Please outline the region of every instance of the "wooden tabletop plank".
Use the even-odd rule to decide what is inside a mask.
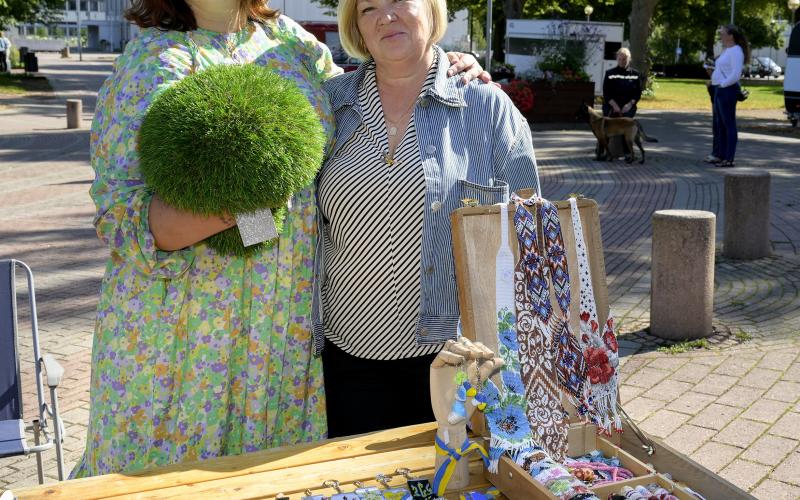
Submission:
[[[44,498],[85,499],[89,500],[161,489],[182,485],[189,481],[193,484],[226,478],[230,478],[310,464],[378,453],[393,450],[415,448],[429,446],[434,442],[436,423],[428,423],[313,443],[266,450],[247,454],[172,465],[126,474],[112,474],[23,489],[14,492],[20,500]]]
[[[449,500],[458,500],[461,493],[478,490],[483,491],[493,486],[486,478],[484,473],[485,471],[481,461],[475,457],[470,462],[470,483],[464,488],[447,492],[445,498]],[[428,478],[432,483],[432,478],[435,472],[433,467],[426,470],[415,472],[413,477],[417,478],[419,477]],[[407,480],[396,475],[389,484],[392,486],[403,486]],[[331,489],[311,489],[312,494],[330,494]],[[365,486],[376,486],[383,490],[382,485],[373,480],[368,481],[362,481]],[[355,489],[355,486],[351,484],[342,484],[342,491],[351,491]],[[505,500],[506,496],[500,495],[497,500]],[[299,495],[290,497],[294,500],[299,498],[303,495]]]
[[[192,482],[190,476],[179,486],[113,497],[117,500],[150,499],[179,499],[192,500],[200,498],[251,499],[260,498],[275,498],[280,492],[293,498],[299,498],[307,488],[332,495],[334,490],[321,488],[322,483],[333,478],[341,483],[345,491],[352,491],[352,483],[356,481],[368,482],[373,480],[378,473],[392,474],[399,468],[409,468],[413,476],[422,477],[432,475],[435,458],[435,448],[429,445],[428,447],[398,450],[337,460],[298,466],[288,469],[275,470],[211,481]],[[479,466],[471,480],[471,484],[481,485],[486,483]],[[406,484],[404,479],[395,478],[391,484],[400,486]]]

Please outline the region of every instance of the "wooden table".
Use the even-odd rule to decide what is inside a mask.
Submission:
[[[19,499],[46,498],[92,499],[107,498],[227,498],[274,498],[281,492],[297,500],[308,487],[315,493],[331,494],[334,490],[320,487],[325,480],[337,479],[347,491],[353,491],[352,481],[361,481],[368,485],[376,485],[374,479],[377,473],[391,474],[398,468],[409,468],[415,476],[432,477],[435,458],[434,442],[435,424],[431,423],[311,444],[283,448],[237,456],[163,467],[132,474],[114,474],[17,491]],[[454,252],[464,335],[481,341],[496,350],[496,319],[494,287],[485,285],[494,282],[494,260],[499,244],[499,206],[462,208],[452,214]],[[754,498],[727,481],[656,439],[651,440],[656,454],[647,455],[632,430],[628,429],[623,435],[612,438],[615,444],[657,472],[670,473],[672,477],[689,485],[710,499],[719,498],[730,500]],[[608,314],[608,300],[597,204],[592,200],[581,199],[578,204],[590,257],[593,284],[601,325]],[[512,478],[507,470],[503,476],[494,478],[510,498],[527,500],[552,497],[522,472]],[[577,269],[575,245],[568,202],[557,202],[570,269]],[[479,459],[471,454],[471,470],[469,490],[482,489],[489,486]],[[591,436],[584,432],[575,434],[574,445],[591,441],[575,453],[580,454],[594,446],[594,431]],[[572,331],[579,331],[578,300],[572,300]],[[573,299],[579,295],[578,272],[570,274]],[[406,480],[394,479],[393,485],[404,485]],[[509,227],[513,229],[513,213],[509,213]],[[457,492],[447,497],[458,498]]]
[[[325,480],[337,479],[346,491],[353,491],[352,481],[361,481],[368,485],[378,485],[374,479],[378,473],[393,474],[397,468],[408,467],[414,476],[432,477],[435,453],[434,445],[435,423],[430,423],[382,431],[363,435],[203,461],[173,465],[127,474],[113,474],[46,485],[14,491],[20,500],[45,498],[83,499],[120,498],[184,498],[191,499],[214,498],[236,499],[273,498],[282,493],[298,500],[308,487],[315,493],[333,494],[333,489],[320,487]],[[479,489],[491,486],[484,477],[480,461],[474,454],[471,458],[471,479],[469,489]],[[397,486],[405,485],[405,478],[395,477],[390,484]],[[447,498],[459,498],[455,492]]]

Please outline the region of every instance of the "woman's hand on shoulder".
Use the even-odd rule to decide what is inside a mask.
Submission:
[[[485,71],[474,56],[468,53],[454,52],[448,52],[447,56],[451,65],[447,73],[449,77],[463,72],[462,79],[463,83],[467,83],[477,78],[486,83],[492,82],[492,78],[489,72]]]

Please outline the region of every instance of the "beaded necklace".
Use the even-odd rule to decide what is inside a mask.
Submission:
[[[618,346],[614,330],[614,319],[610,313],[601,333],[599,325],[588,257],[588,251],[585,241],[576,199],[574,197],[569,199],[573,226],[575,235],[580,284],[580,345],[588,365],[588,383],[585,390],[589,417],[604,433],[608,433],[612,427],[617,433],[622,431],[621,421],[617,411],[618,389]]]
[[[541,447],[557,460],[561,460],[567,452],[567,415],[560,401],[560,395],[555,368],[556,364],[553,338],[545,317],[550,317],[548,286],[543,274],[541,262],[534,249],[536,242],[536,227],[535,220],[522,205],[516,205],[515,224],[518,238],[520,242],[520,258],[515,269],[514,280],[515,304],[518,318],[516,334],[518,343],[522,377],[527,398],[527,418],[535,433],[536,444]],[[548,302],[541,302],[542,293]]]
[[[515,462],[520,463],[523,457],[529,455],[534,446],[534,440],[526,414],[527,406],[524,387],[520,374],[519,347],[516,334],[517,323],[513,290],[510,285],[514,275],[514,262],[508,236],[508,204],[501,204],[501,244],[496,259],[495,276],[498,355],[505,361],[500,373],[502,393],[491,380],[487,381],[482,390],[482,399],[488,403],[484,411],[491,433],[489,456],[489,471],[497,472],[498,462],[503,453],[508,453]]]

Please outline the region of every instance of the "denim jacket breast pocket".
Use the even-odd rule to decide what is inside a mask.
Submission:
[[[476,200],[479,205],[491,205],[499,203],[507,203],[510,197],[509,186],[506,182],[498,180],[495,181],[493,186],[486,186],[463,179],[458,179],[459,191],[459,199],[463,200],[467,199]]]

